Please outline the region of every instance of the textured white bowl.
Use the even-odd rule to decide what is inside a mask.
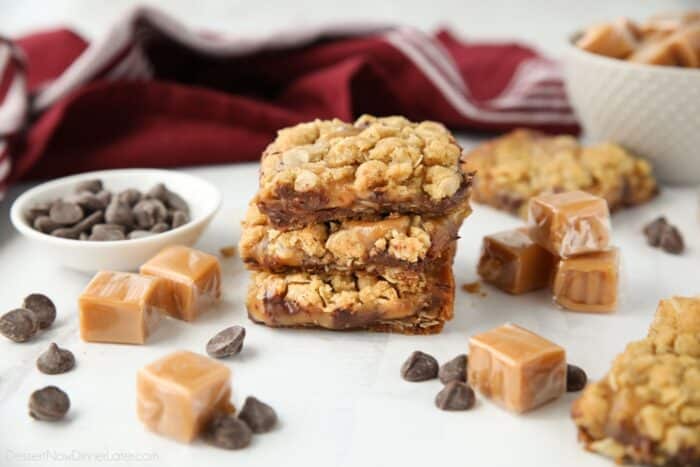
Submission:
[[[564,58],[565,81],[567,93],[588,137],[595,141],[613,141],[646,158],[653,164],[658,178],[666,183],[693,184],[700,183],[700,70],[631,63],[594,54],[580,49],[569,43]]]
[[[10,214],[12,223],[20,233],[30,239],[47,259],[54,260],[68,268],[90,272],[101,270],[133,271],[167,245],[177,244],[190,245],[196,241],[209,223],[221,204],[221,195],[218,189],[211,184],[197,177],[174,171],[151,169],[123,169],[91,172],[66,177],[47,182],[28,190],[14,201]],[[134,188],[145,191],[157,183],[161,182],[185,199],[189,205],[192,219],[186,224],[170,231],[139,239],[116,241],[83,241],[53,237],[32,228],[25,219],[24,213],[36,202],[52,200],[70,193],[78,182],[96,177],[103,181],[106,189],[114,192],[129,188]]]

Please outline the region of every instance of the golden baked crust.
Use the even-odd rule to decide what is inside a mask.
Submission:
[[[356,220],[334,221],[312,224],[298,229],[283,231],[274,228],[267,217],[252,202],[243,223],[243,230],[239,246],[241,257],[250,269],[282,273],[300,269],[306,272],[345,272],[356,271],[381,272],[388,268],[398,267],[419,271],[429,269],[454,243],[463,220],[471,211],[466,200],[460,206],[440,217],[426,218],[419,215],[389,215],[377,221]]]
[[[619,462],[629,461],[655,465],[700,466],[700,360],[697,352],[700,345],[700,298],[675,297],[661,302],[647,338],[630,344],[615,360],[610,371],[603,380],[587,386],[582,395],[573,405],[572,415],[579,430],[579,436],[588,449],[613,458]]]
[[[316,327],[335,330],[363,329],[386,332],[398,332],[408,334],[425,334],[439,332],[446,321],[453,317],[454,281],[451,268],[452,251],[439,272],[433,275],[418,274],[407,280],[402,276],[403,270],[399,269],[380,275],[362,273],[340,274],[274,274],[266,272],[254,272],[246,303],[250,317],[253,321],[275,327]]]
[[[604,143],[587,147],[581,146],[575,138],[568,136],[548,136],[535,131],[520,129],[476,147],[466,157],[462,167],[468,172],[476,172],[473,184],[473,200],[525,217],[528,199],[543,193],[582,190],[606,199],[611,211],[623,207],[644,203],[657,193],[657,185],[648,162],[634,157],[619,146],[611,143]]]
[[[441,124],[429,121],[414,123],[398,116],[378,118],[365,115],[352,124],[336,120],[317,120],[280,130],[276,139],[266,149],[261,158],[260,188],[257,201],[259,209],[266,214],[277,229],[290,229],[314,223],[351,218],[375,218],[391,212],[416,214],[439,215],[463,202],[469,195],[470,176],[460,170],[461,149],[449,131]]]

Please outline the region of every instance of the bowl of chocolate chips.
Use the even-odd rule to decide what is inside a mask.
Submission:
[[[215,186],[197,177],[176,171],[149,169],[121,169],[85,173],[49,181],[26,191],[12,205],[10,214],[12,223],[19,232],[34,242],[42,252],[68,268],[91,272],[99,270],[133,270],[164,247],[173,244],[191,245],[198,239],[220,206],[221,194]]]

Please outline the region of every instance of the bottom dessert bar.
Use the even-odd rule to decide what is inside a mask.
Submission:
[[[700,297],[693,298],[675,297],[661,302],[647,338],[628,345],[624,352],[617,357],[605,378],[587,386],[583,394],[573,405],[572,416],[578,428],[579,437],[589,450],[611,457],[617,461],[668,466],[700,466]]]
[[[401,271],[387,270],[383,276],[364,273],[338,274],[275,274],[264,272],[254,272],[247,299],[248,316],[255,322],[275,327],[311,327],[338,330],[362,329],[380,332],[393,332],[407,334],[432,334],[440,332],[445,322],[452,318],[455,286],[452,273],[451,256],[437,272],[430,274],[419,274],[409,281],[401,280]]]

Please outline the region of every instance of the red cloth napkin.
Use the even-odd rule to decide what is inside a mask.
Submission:
[[[463,43],[445,31],[432,36],[410,28],[370,25],[342,25],[289,31],[258,38],[233,37],[192,30],[158,10],[142,7],[131,10],[100,39],[90,43],[66,28],[39,33],[11,41],[0,41],[0,186],[20,178],[56,176],[95,169],[142,166],[162,167],[256,160],[277,129],[310,119],[337,117],[347,121],[363,113],[404,115],[413,120],[434,119],[456,129],[505,130],[521,125],[555,132],[576,132],[578,128],[563,89],[558,66],[519,44]]]

